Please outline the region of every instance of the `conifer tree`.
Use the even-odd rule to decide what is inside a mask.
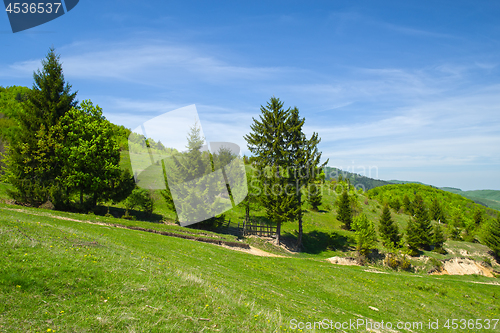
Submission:
[[[385,204],[380,220],[379,229],[379,233],[382,240],[384,246],[389,247],[387,248],[397,247],[400,242],[401,238],[397,224],[392,220],[391,213],[389,207]]]
[[[423,200],[421,196],[417,194],[414,201],[413,208],[415,216],[415,222],[418,233],[419,241],[418,246],[425,249],[429,249],[432,242],[432,237],[433,235],[432,230],[432,226],[427,209]]]
[[[377,240],[375,228],[372,222],[368,220],[367,216],[365,214],[361,214],[361,215],[355,218],[352,225],[353,229],[355,232],[356,244],[356,248],[359,254],[364,255],[368,254],[375,246]]]
[[[308,185],[308,192],[307,190],[308,196],[308,200],[311,206],[313,211],[318,211],[318,209],[322,202],[322,197],[321,188],[320,184],[314,184],[314,183]]]
[[[445,238],[443,233],[442,228],[439,224],[434,225],[434,230],[432,242],[434,246],[434,251],[443,254],[447,253],[446,252],[443,247],[444,241],[445,243]]]
[[[412,256],[417,256],[419,253],[419,247],[420,241],[419,232],[416,224],[414,220],[410,217],[407,225],[406,232],[406,241],[408,246],[409,254]]]
[[[253,119],[251,127],[251,133],[245,136],[249,150],[254,154],[253,159],[260,175],[259,181],[264,190],[262,201],[269,219],[277,223],[277,241],[279,245],[280,239],[281,223],[292,220],[298,220],[299,226],[298,246],[300,247],[302,235],[302,209],[301,190],[315,179],[321,154],[316,147],[320,140],[316,132],[308,140],[302,130],[305,119],[299,117],[297,108],[284,110],[282,102],[277,98],[272,97],[265,107],[261,106],[260,120]]]
[[[408,196],[405,194],[403,198],[403,206],[405,213],[412,215],[413,215],[413,211],[411,202]]]
[[[442,207],[439,202],[437,198],[433,198],[430,209],[430,216],[433,220],[438,221],[442,223],[446,223],[446,218]]]
[[[289,144],[288,153],[289,158],[288,167],[289,187],[290,185],[295,189],[296,203],[296,210],[297,214],[295,218],[298,222],[298,227],[297,248],[300,249],[302,245],[302,238],[303,234],[302,219],[303,214],[302,203],[302,192],[303,188],[307,187],[316,180],[324,179],[324,174],[322,168],[327,164],[328,160],[320,166],[321,153],[317,147],[321,140],[317,133],[313,133],[310,139],[307,139],[302,129],[305,119],[299,117],[299,112],[296,107],[291,110],[287,125],[288,136],[287,139]],[[321,193],[316,192],[312,194],[314,203],[312,206],[317,208],[321,203]]]
[[[50,142],[56,143],[50,136],[50,129],[57,124],[60,118],[77,105],[76,93],[71,93],[71,86],[65,82],[61,64],[52,47],[44,60],[42,60],[43,70],[34,73],[34,83],[32,89],[23,105],[23,112],[18,115],[19,128],[14,139],[10,143],[6,162],[8,171],[7,176],[8,180],[16,189],[10,193],[16,200],[33,205],[39,205],[50,198],[50,192],[62,194],[66,191],[60,189],[55,180],[60,173],[61,166],[56,161],[55,147],[46,145]]]
[[[222,209],[219,209],[222,199],[217,196],[227,188],[225,183],[210,180],[214,175],[214,167],[213,158],[209,152],[204,148],[205,139],[201,136],[201,129],[196,122],[190,129],[187,138],[187,151],[180,153],[175,153],[169,158],[164,159],[162,162],[163,173],[165,180],[166,189],[160,192],[166,201],[169,208],[176,212],[175,218],[182,222],[186,222],[198,220],[200,226],[209,227],[215,227],[223,222],[224,218],[224,214],[215,216]],[[173,185],[177,194],[177,200],[174,206],[172,191]],[[175,210],[175,206],[182,208],[179,212]],[[203,218],[211,215],[212,217],[204,219]]]
[[[290,202],[290,198],[286,198],[285,189],[288,183],[284,172],[290,159],[288,149],[289,147],[287,138],[289,135],[287,127],[287,122],[290,116],[291,110],[283,108],[284,103],[275,97],[272,97],[266,106],[261,106],[261,114],[258,120],[254,118],[250,133],[244,137],[247,142],[248,149],[254,156],[254,161],[259,173],[259,180],[264,188],[262,199],[263,204],[266,210],[266,216],[277,224],[277,233],[276,244],[280,243],[281,224],[291,218],[297,211],[297,205],[294,200]],[[289,214],[293,211],[293,215]]]
[[[497,257],[500,257],[500,214],[498,214],[497,219],[490,222],[486,228],[484,235],[484,244],[488,246],[494,253]]]
[[[337,220],[338,220],[343,223],[343,228],[347,230],[351,230],[351,226],[353,217],[349,195],[346,188],[345,187],[342,193],[339,197],[338,201],[337,216]]]

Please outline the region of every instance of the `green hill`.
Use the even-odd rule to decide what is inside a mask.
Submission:
[[[500,191],[496,190],[478,190],[462,191],[461,189],[446,187],[440,189],[453,193],[458,194],[462,196],[470,199],[479,204],[498,210],[500,210]]]
[[[397,184],[378,187],[367,192],[368,196],[375,199],[383,204],[388,203],[391,207],[400,206],[400,212],[404,211],[402,204],[406,195],[411,203],[418,193],[423,198],[425,203],[428,208],[432,206],[432,202],[435,198],[443,210],[446,222],[464,231],[472,239],[477,236],[481,239],[481,229],[487,221],[497,218],[499,212],[476,203],[472,200],[460,195],[422,184],[409,183],[407,184]],[[478,212],[481,212],[482,220],[481,225],[477,226],[476,220]],[[476,236],[472,235],[474,232]]]
[[[334,265],[318,259],[259,257],[210,244],[88,223],[108,222],[107,218],[52,212],[27,208],[20,210],[0,204],[0,263],[2,267],[0,274],[0,328],[7,332],[122,332],[126,331],[171,332],[217,331],[224,332],[290,332],[300,322],[318,322],[326,319],[341,323],[363,319],[363,324],[356,328],[355,332],[368,332],[365,321],[418,323],[411,330],[421,332],[449,332],[445,328],[430,330],[425,326],[430,318],[444,324],[448,318],[494,318],[500,310],[500,299],[494,296],[499,286],[489,284],[493,279],[479,276],[434,276],[397,272],[378,274],[363,267]]]
[[[390,184],[389,182],[368,177],[358,174],[331,167],[325,167],[325,179],[327,180],[338,179],[340,175],[344,180],[349,179],[352,185],[356,186],[357,188],[361,187],[365,190],[369,190],[373,188]]]

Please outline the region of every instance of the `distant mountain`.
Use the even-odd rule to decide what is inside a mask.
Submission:
[[[388,182],[381,180],[371,178],[361,175],[336,168],[330,167],[326,167],[325,174],[327,180],[334,179],[338,179],[341,175],[342,179],[349,179],[352,185],[358,187],[362,187],[366,191],[367,191],[376,187],[392,184]]]
[[[410,181],[394,180],[388,180],[387,182],[391,183],[392,184],[418,184],[427,185],[431,186],[431,185],[416,181]]]

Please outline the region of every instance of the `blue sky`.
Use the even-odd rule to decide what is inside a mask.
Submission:
[[[438,186],[450,186],[465,189],[500,189],[500,9],[500,3],[493,1],[432,1],[178,1],[81,1],[72,11],[53,21],[26,31],[12,34],[6,13],[0,16],[0,37],[2,41],[0,56],[0,86],[32,85],[32,75],[52,45],[60,55],[66,78],[78,92],[78,100],[89,99],[102,107],[107,118],[113,122],[132,128],[162,113],[195,103],[208,141],[230,141],[238,144],[248,153],[243,136],[249,132],[253,117],[259,117],[260,109],[273,95],[284,101],[286,106],[297,106],[306,121],[306,133],[318,132],[322,140],[320,147],[329,165],[383,179],[415,180]]]

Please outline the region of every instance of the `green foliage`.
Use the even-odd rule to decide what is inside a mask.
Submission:
[[[442,207],[437,198],[433,198],[432,201],[430,208],[430,211],[429,211],[431,219],[443,223],[447,223],[447,219]]]
[[[413,210],[411,202],[407,194],[405,194],[403,198],[403,206],[405,213],[412,215],[413,214]]]
[[[137,188],[132,191],[129,197],[125,201],[126,212],[125,216],[129,216],[128,211],[138,207],[143,211],[148,214],[152,214],[154,206],[154,202],[151,191],[144,189]]]
[[[352,225],[354,232],[355,230],[356,248],[358,253],[362,255],[368,255],[375,246],[377,241],[375,228],[372,222],[368,220],[365,214],[361,214],[361,215],[355,218]]]
[[[259,172],[258,178],[263,190],[262,201],[268,218],[277,224],[277,244],[280,240],[281,224],[291,220],[298,220],[299,226],[298,246],[300,246],[302,234],[302,212],[301,190],[310,183],[316,179],[320,169],[319,163],[321,155],[317,147],[320,140],[316,132],[308,140],[302,130],[305,119],[300,117],[298,109],[283,109],[284,103],[277,98],[272,97],[266,106],[261,106],[260,120],[253,119],[250,133],[244,137],[247,142],[249,150],[253,154],[252,161]]]
[[[443,245],[446,239],[445,238],[442,228],[440,224],[436,224],[434,227],[433,236],[432,241],[434,248],[433,250],[438,253],[445,254],[446,252],[443,247]]]
[[[227,189],[226,185],[214,182],[210,182],[211,186],[206,186],[206,179],[213,176],[214,166],[213,161],[219,161],[219,157],[212,158],[211,154],[207,151],[203,151],[202,147],[205,141],[201,134],[201,129],[196,122],[188,134],[187,139],[188,143],[186,147],[188,150],[182,153],[173,154],[171,158],[165,159],[162,163],[166,187],[161,193],[170,208],[178,207],[180,211],[172,210],[176,211],[177,218],[180,222],[195,221],[200,221],[200,217],[210,215],[214,216],[219,211],[224,199],[218,196]],[[222,219],[210,218],[202,222],[199,222],[199,226],[208,227],[215,227]],[[174,183],[177,193],[176,201],[174,206],[171,190]]]
[[[483,225],[496,218],[497,212],[475,203],[471,200],[456,194],[422,184],[407,184],[387,185],[370,190],[367,194],[381,202],[389,202],[397,197],[402,198],[404,212],[411,215],[416,214],[416,201],[417,195],[421,197],[423,204],[429,208],[429,215],[428,220],[436,220],[446,225],[447,234],[451,240],[465,240],[473,242],[477,241],[477,236]],[[426,237],[425,233],[422,233],[423,239],[419,246],[428,248]],[[425,222],[425,229],[429,230],[429,222]],[[421,218],[421,222],[427,220]],[[422,229],[423,225],[418,228]]]
[[[17,112],[16,119],[19,128],[15,131],[16,135],[9,138],[10,143],[6,160],[7,168],[6,178],[16,188],[10,194],[18,201],[37,206],[43,203],[55,195],[62,195],[65,191],[60,188],[56,180],[61,170],[61,166],[56,161],[57,157],[54,136],[52,129],[69,110],[76,106],[76,93],[70,93],[71,86],[65,83],[59,58],[51,48],[46,59],[42,61],[43,69],[34,73],[34,86],[27,95],[26,101],[22,102],[22,111]]]
[[[412,256],[416,256],[419,255],[419,246],[421,241],[420,238],[420,233],[417,226],[415,221],[410,217],[407,225],[406,232],[406,242],[408,246],[408,254]]]
[[[429,249],[432,243],[432,237],[433,235],[432,230],[432,226],[427,209],[423,200],[421,196],[417,194],[414,201],[413,206],[414,210],[416,227],[418,234],[419,241],[418,244],[419,248]]]
[[[497,219],[489,223],[485,231],[484,239],[484,243],[492,250],[497,257],[500,257],[500,214]]]
[[[385,247],[397,247],[401,240],[401,236],[399,234],[399,230],[397,225],[392,219],[389,207],[385,205],[380,219],[379,228],[379,234]]]
[[[321,186],[322,185],[313,183],[308,185],[307,189],[307,193],[308,201],[309,202],[311,206],[313,211],[318,211],[318,209],[322,202],[322,199]]]
[[[338,199],[337,208],[337,220],[343,223],[343,228],[347,230],[351,230],[351,225],[353,221],[353,214],[349,197],[349,195],[346,188],[345,187],[342,193]]]
[[[389,207],[391,207],[396,212],[398,212],[402,206],[402,203],[398,196],[395,198],[389,201]]]
[[[67,112],[53,128],[53,134],[57,163],[62,166],[57,178],[58,183],[69,193],[78,193],[80,198],[80,204],[93,209],[99,201],[113,197],[113,180],[120,180],[121,170],[119,166],[120,156],[119,147],[116,142],[112,131],[112,127],[102,114],[102,109],[88,100],[84,100],[78,108],[74,108]],[[89,200],[84,200],[87,195]]]

